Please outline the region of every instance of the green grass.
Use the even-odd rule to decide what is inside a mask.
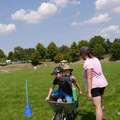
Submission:
[[[0,120],[50,120],[53,114],[52,110],[49,106],[45,99],[47,97],[50,86],[51,87],[54,77],[49,74],[53,71],[53,68],[44,68],[42,69],[38,69],[37,73],[36,73],[32,70],[19,71],[15,72],[7,73],[0,74]],[[117,63],[110,63],[102,64],[103,71],[106,78],[109,84],[105,90],[103,102],[105,107],[105,116],[107,120],[120,120],[120,116],[116,114],[118,113],[116,112],[120,112],[120,63],[115,62]],[[73,70],[74,68],[73,74],[76,78],[83,92],[79,99],[79,106],[77,109],[77,116],[76,120],[95,120],[95,110],[92,102],[87,100],[86,89],[85,91],[85,86],[82,75],[82,70],[83,66],[82,65],[78,65],[76,66],[72,66]],[[28,99],[31,110],[34,115],[30,117],[22,117],[25,113],[26,101],[26,86],[25,82],[26,78],[28,82]]]

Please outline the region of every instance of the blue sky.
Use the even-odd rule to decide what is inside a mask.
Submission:
[[[112,43],[115,38],[120,38],[120,24],[119,20],[120,16],[120,0],[0,0],[0,49],[2,49],[6,55],[11,51],[15,51],[14,50],[15,47],[20,46],[23,48],[35,48],[36,46],[39,42],[45,46],[46,47],[48,46],[50,42],[53,42],[59,47],[63,45],[68,45],[66,46],[70,47],[74,40],[78,45],[78,41],[85,40],[89,41],[90,39],[96,35],[100,35],[106,39],[108,38]]]

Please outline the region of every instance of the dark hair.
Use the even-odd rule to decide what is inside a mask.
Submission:
[[[72,71],[70,69],[70,75],[72,75]]]
[[[70,75],[72,75],[72,71],[70,71]]]
[[[93,58],[90,52],[85,53],[87,54],[89,58]]]

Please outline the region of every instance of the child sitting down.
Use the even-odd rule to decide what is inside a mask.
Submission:
[[[74,85],[69,79],[68,77],[64,76],[63,77],[63,72],[64,70],[60,67],[56,67],[53,72],[52,74],[51,72],[51,75],[55,75],[55,78],[52,85],[50,89],[47,98],[46,96],[46,100],[48,100],[51,98],[49,97],[54,97],[59,98],[60,96],[64,96],[67,102],[71,103],[73,100],[73,98],[76,102],[77,98],[75,91],[76,92]],[[59,89],[58,89],[54,91],[53,91],[55,87],[55,85],[59,85]]]

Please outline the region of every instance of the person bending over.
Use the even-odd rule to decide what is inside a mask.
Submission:
[[[76,90],[73,83],[70,81],[68,77],[63,76],[63,72],[64,70],[60,67],[56,67],[53,72],[52,74],[51,72],[51,75],[55,75],[55,78],[52,85],[50,89],[47,97],[46,98],[47,102],[50,98],[50,97],[54,97],[59,98],[60,96],[64,96],[67,102],[72,103],[73,99],[76,101],[77,100],[76,91]],[[57,90],[53,91],[55,87],[55,85],[59,85],[59,88]]]

